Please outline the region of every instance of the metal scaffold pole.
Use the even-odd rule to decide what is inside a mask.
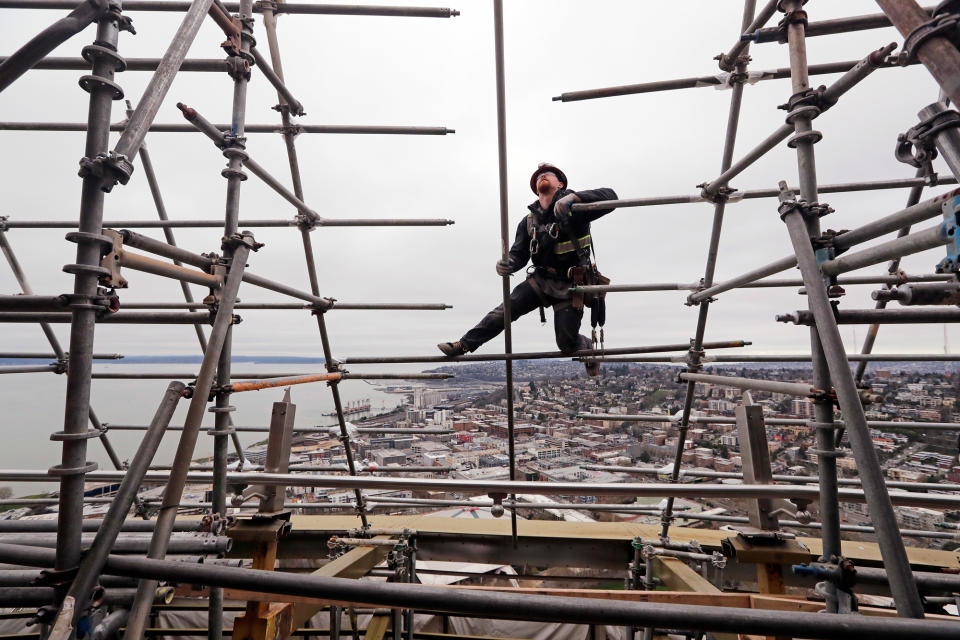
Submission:
[[[799,180],[801,197],[808,203],[818,203],[814,145],[820,134],[812,130],[811,119],[821,111],[817,105],[805,105],[800,101],[810,95],[805,42],[805,13],[801,19],[802,3],[798,0],[788,0],[781,5],[787,27],[787,40],[791,72],[792,96],[788,103],[791,110],[786,117],[787,124],[793,124],[795,133],[791,143],[797,150]],[[836,456],[834,451],[833,404],[831,399],[824,394],[813,399],[821,496],[820,507],[822,525],[821,536],[823,545],[822,556],[827,561],[841,556]],[[810,334],[814,386],[823,389],[830,389],[832,384],[822,344],[816,329],[811,327]],[[839,606],[835,584],[825,583],[826,611],[837,614]],[[819,221],[813,216],[807,219],[808,234],[813,238],[820,235]]]
[[[83,518],[84,475],[98,466],[86,460],[88,437],[96,437],[97,432],[88,430],[94,333],[99,304],[98,278],[103,270],[100,266],[100,255],[104,240],[101,226],[104,204],[103,180],[92,168],[93,163],[107,152],[112,101],[122,97],[123,92],[114,81],[114,73],[123,66],[117,48],[121,26],[125,24],[118,1],[97,22],[96,42],[84,49],[93,62],[91,73],[81,79],[80,86],[89,93],[88,127],[84,156],[81,162],[82,183],[78,231],[67,237],[77,243],[76,263],[64,266],[64,271],[74,274],[74,301],[71,305],[70,356],[68,368],[63,430],[53,437],[63,442],[61,463],[50,470],[61,477],[56,560],[54,568],[59,571],[73,570],[79,565],[81,558],[81,522]],[[62,597],[66,590],[62,585],[57,594]]]
[[[221,173],[227,181],[224,232],[224,237],[231,237],[238,233],[241,184],[247,177],[243,170],[246,153],[245,127],[247,103],[247,89],[252,61],[250,51],[253,44],[252,0],[240,0],[238,17],[232,19],[224,14],[219,22],[230,43],[229,74],[233,80],[233,93],[231,127],[228,135],[224,137],[223,155],[227,160],[227,167]],[[217,365],[215,404],[207,410],[214,413],[214,430],[208,433],[213,436],[213,470],[212,511],[215,517],[226,517],[227,472],[229,437],[236,435],[229,414],[236,409],[230,405],[230,387],[233,327],[227,327]],[[223,593],[221,588],[211,587],[209,596],[208,640],[221,640],[223,633]],[[234,247],[228,244],[224,246],[223,257],[226,262],[235,265]],[[242,449],[238,459],[243,460]]]
[[[499,202],[501,247],[501,260],[509,260],[509,247],[510,249],[507,161],[505,76],[503,21],[503,0],[493,0],[494,26],[494,39],[496,78]],[[510,481],[516,479],[515,429],[513,374],[513,359],[505,359],[505,375],[507,410],[509,472]],[[507,355],[512,354],[512,321],[510,291],[510,274],[502,276],[503,317],[504,329],[504,348]],[[517,546],[517,523],[515,510],[511,510],[511,528],[513,545]]]
[[[735,59],[727,60],[734,68],[739,80],[733,83],[720,170],[723,175],[731,166],[736,142],[749,50],[748,46],[743,46]],[[703,287],[712,287],[721,233],[728,192],[712,193],[714,205],[714,214],[703,281]],[[685,395],[671,478],[673,482],[678,482],[682,458],[695,392],[695,382],[691,380],[686,384]],[[699,372],[710,300],[700,301],[695,336],[691,341],[689,350],[690,362],[687,370],[692,373]],[[740,31],[746,30],[753,22],[756,11],[756,0],[745,0]],[[661,537],[668,537],[675,499],[668,498],[663,511],[661,526]],[[773,13],[765,9],[763,13],[768,19]]]
[[[431,635],[414,627],[414,611],[445,616],[464,616],[620,627],[627,638],[677,632],[848,639],[956,638],[958,625],[939,610],[957,590],[958,577],[931,572],[960,534],[951,520],[915,520],[912,510],[946,512],[960,509],[960,483],[910,481],[917,449],[909,449],[895,466],[877,455],[884,441],[948,442],[960,432],[945,398],[896,416],[890,397],[863,386],[868,363],[959,361],[960,355],[932,348],[902,346],[898,353],[874,354],[880,324],[957,324],[960,188],[923,194],[924,188],[956,184],[960,175],[960,113],[949,106],[960,97],[960,1],[922,7],[914,0],[876,0],[884,13],[808,22],[808,0],[745,0],[736,42],[717,56],[721,73],[564,93],[553,100],[567,102],[699,87],[730,89],[719,175],[691,193],[572,204],[577,213],[710,202],[712,221],[701,280],[573,287],[570,293],[683,291],[687,306],[699,306],[690,342],[564,351],[513,352],[510,275],[502,276],[503,353],[334,358],[325,313],[334,310],[444,310],[447,304],[378,301],[344,302],[322,296],[318,273],[341,278],[314,250],[311,233],[319,227],[438,227],[454,223],[446,218],[332,218],[308,205],[300,134],[437,136],[455,133],[447,127],[305,124],[303,97],[284,77],[277,16],[340,15],[447,18],[460,14],[450,8],[354,6],[269,0],[0,0],[0,8],[73,11],[0,61],[0,93],[27,72],[19,92],[46,70],[77,71],[89,99],[87,121],[0,121],[0,131],[85,133],[80,210],[76,219],[43,219],[41,208],[0,218],[0,245],[18,289],[0,293],[0,324],[39,324],[53,353],[9,341],[0,374],[66,373],[60,463],[48,469],[0,469],[0,483],[60,483],[57,495],[0,499],[0,508],[57,509],[56,520],[0,520],[0,603],[36,608],[40,632],[17,634],[25,640],[69,640],[86,633],[95,640],[173,635],[285,640],[310,633],[342,638],[341,619],[348,609],[354,637]],[[634,556],[627,589],[647,591],[597,599],[563,591],[533,593],[417,584],[417,551],[425,564],[467,550],[518,566],[572,541],[539,542],[541,523],[522,521],[529,514],[575,519],[652,518],[657,539],[578,540],[599,553],[596,566],[616,569],[620,550]],[[897,142],[896,159],[918,169],[914,177],[819,183],[814,145],[823,137],[812,122],[876,69],[916,77],[922,63],[941,87],[940,100],[923,107]],[[488,419],[471,382],[448,394],[432,419],[383,412],[355,428],[346,420],[363,408],[340,397],[343,380],[405,380],[386,392],[405,393],[410,380],[445,380],[452,372],[352,372],[353,365],[499,363],[505,368],[506,441],[462,432]],[[685,391],[680,412],[668,400],[640,415],[612,377],[578,393],[576,415],[554,390],[515,398],[515,360],[589,363],[600,356],[608,363],[665,363]],[[147,133],[203,133],[226,157],[224,216],[170,220],[145,138]],[[733,290],[792,288],[807,301],[776,320],[806,326],[811,349],[758,342],[754,353],[714,352],[751,345],[748,340],[707,341],[707,321],[716,295]],[[289,358],[290,366],[234,368],[233,331],[241,309],[315,314],[323,358]],[[743,200],[776,197],[793,253],[724,281],[716,276],[726,208]],[[583,439],[584,458],[609,459],[594,443],[611,424],[655,432],[660,466],[580,465],[544,482],[517,471],[569,464],[539,446],[544,437]],[[289,388],[269,428],[233,425],[233,394],[318,382],[330,386],[335,424],[294,428]],[[74,285],[34,293],[10,244],[10,229],[62,230],[77,247],[75,263],[64,266]],[[193,325],[203,357],[197,365],[141,368],[136,347],[93,348],[97,323],[118,334],[174,325]],[[226,72],[232,80],[231,121],[216,123],[178,102],[188,123],[153,123],[179,72]],[[92,379],[170,383],[149,425],[101,423],[91,405]],[[509,261],[510,244],[503,0],[493,0],[500,258]],[[785,122],[735,158],[744,93],[755,82],[790,78]],[[785,586],[778,562],[736,555],[754,536],[779,539],[783,555],[803,529],[820,530],[821,550],[800,549],[794,585],[815,586],[819,604],[795,598],[773,606],[769,594]],[[131,11],[182,13],[164,57],[123,60],[116,48]],[[246,270],[249,255],[261,246],[245,228],[262,228],[281,238],[297,227],[310,289],[278,269],[273,280]],[[892,26],[905,38],[858,60],[808,65],[807,38]],[[819,199],[824,193],[870,193],[909,188],[905,208],[880,210],[849,230],[823,232],[819,218],[834,211]],[[510,510],[510,532],[461,523],[468,539],[452,540],[447,529],[393,530],[425,512],[454,507],[497,517]],[[203,588],[205,627],[160,629],[155,605],[173,590],[160,580]],[[105,193],[131,179],[138,154],[156,218],[104,220]],[[807,409],[765,417],[748,392],[735,417],[697,394],[700,385],[798,397]],[[714,469],[684,467],[684,455],[706,429],[726,433],[732,423],[740,430],[744,470],[726,453]],[[729,183],[784,147],[796,149],[797,187],[737,189]],[[771,471],[765,440],[789,436],[816,458],[816,471]],[[125,121],[112,121],[112,102],[125,97],[113,75],[125,70],[155,72]],[[250,72],[269,82],[279,116],[274,124],[247,124]],[[136,287],[122,305],[120,268],[177,281],[182,303]],[[320,532],[338,534],[328,562],[312,575],[274,570],[281,545],[286,558],[319,559],[328,550],[308,548]],[[261,181],[275,209],[280,195],[288,213],[267,210],[241,221],[240,190],[248,172]],[[247,134],[282,135],[291,181],[270,174],[268,151],[247,153]],[[224,32],[226,59],[185,58],[208,16]],[[223,230],[218,256],[177,247],[173,229]],[[842,535],[875,536],[882,567],[861,569],[855,586],[840,575],[878,552],[842,548]],[[750,50],[779,40],[790,66],[749,72]],[[271,432],[265,460],[246,467],[238,433]],[[411,464],[369,463],[366,456],[396,436],[408,446]],[[77,58],[45,55],[94,22],[97,37]],[[658,596],[679,567],[705,583],[695,594]],[[947,246],[947,259],[909,274],[900,269],[902,257]],[[700,544],[687,538],[699,522],[749,526]],[[108,430],[132,431],[140,446],[124,464],[108,439]],[[870,325],[859,353],[846,353],[838,326]],[[756,563],[760,595],[722,589]],[[87,459],[90,438],[99,438],[117,471],[104,471]],[[874,304],[842,305],[835,301],[852,286],[870,285]],[[811,363],[769,368],[770,375],[707,367],[730,363]],[[224,596],[248,602],[248,619],[228,628]],[[174,460],[154,460],[164,434],[181,432]],[[886,610],[856,600],[853,589],[894,596]],[[545,432],[528,441],[515,416],[535,416]],[[487,446],[507,451],[508,470],[488,469]],[[329,630],[300,624],[324,606],[330,609]],[[265,518],[279,525],[267,546],[246,554],[271,536],[255,531]],[[255,14],[262,15],[267,44],[258,50],[253,35]],[[181,426],[170,424],[180,398],[191,399]],[[69,349],[62,347],[52,325],[70,324]],[[240,302],[240,284],[272,293]],[[419,573],[479,577],[482,573],[428,568]],[[677,498],[725,508],[697,513]],[[838,74],[826,87],[810,88],[811,76]],[[127,369],[93,360],[124,358],[113,349],[127,351]],[[868,516],[841,525],[841,507]],[[939,156],[953,174],[939,178],[932,161]],[[234,472],[227,465],[231,440],[241,461]],[[162,229],[165,242],[129,230]],[[374,618],[362,630],[354,602]],[[191,284],[210,289],[202,303],[195,300]],[[199,434],[212,435],[212,446],[199,453]],[[91,492],[93,484],[113,485],[114,494]],[[610,373],[630,375],[642,368],[622,365]],[[524,570],[490,580],[536,577]],[[293,540],[278,543],[293,523],[299,529]],[[925,548],[908,556],[904,537]],[[768,277],[797,267],[801,277]],[[241,569],[239,557],[254,558],[254,569]],[[362,212],[363,200],[355,197],[344,205]],[[750,500],[749,519],[735,505]],[[201,511],[204,522],[179,517]]]
[[[793,92],[786,121],[793,124],[796,132],[790,143],[797,151],[801,201],[797,203],[781,183],[781,216],[788,227],[806,289],[810,309],[818,320],[817,325],[810,330],[814,369],[814,385],[830,389],[831,379],[847,426],[868,503],[886,565],[891,576],[891,587],[899,615],[905,617],[923,617],[923,610],[886,488],[883,475],[867,427],[863,409],[827,295],[827,288],[811,243],[820,240],[819,216],[828,211],[818,201],[814,144],[823,136],[812,128],[811,121],[820,111],[815,92],[811,92],[808,79],[805,39],[806,14],[802,10],[802,0],[787,0],[781,5],[785,15]],[[823,558],[841,557],[836,460],[834,448],[833,412],[831,400],[822,399],[815,403],[821,502]],[[826,591],[828,611],[837,612],[840,606],[836,587],[828,582]]]

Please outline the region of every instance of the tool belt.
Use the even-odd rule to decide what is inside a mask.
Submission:
[[[611,280],[599,272],[598,268],[593,264],[589,264],[585,266],[571,267],[570,272],[573,287],[589,286],[596,285],[606,285],[610,284]],[[576,292],[572,294],[572,303],[575,309],[581,310],[586,306],[593,308],[599,303],[602,305],[605,300],[605,292],[593,293]]]

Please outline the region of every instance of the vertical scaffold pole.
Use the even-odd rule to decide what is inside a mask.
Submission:
[[[884,480],[883,472],[872,443],[862,406],[843,349],[843,344],[810,242],[810,237],[801,212],[795,208],[784,216],[797,256],[824,353],[832,377],[862,483],[871,519],[874,524],[898,613],[902,617],[923,617],[923,609]]]
[[[55,570],[65,571],[77,568],[81,558],[81,523],[83,516],[83,495],[85,474],[97,466],[86,461],[87,445],[84,435],[88,433],[94,332],[98,307],[92,302],[98,291],[98,278],[101,273],[102,223],[105,193],[101,188],[104,180],[90,167],[96,158],[106,153],[108,148],[112,101],[122,97],[122,92],[113,81],[115,72],[123,62],[116,52],[122,17],[118,1],[97,22],[96,44],[85,49],[93,59],[91,74],[80,79],[81,87],[90,93],[85,154],[81,164],[82,188],[78,232],[73,238],[77,242],[76,263],[63,268],[74,275],[75,302],[71,306],[70,359],[68,364],[61,464],[52,467],[50,472],[61,477]],[[58,597],[62,597],[67,589],[65,585],[59,589]]]
[[[809,308],[816,318],[815,326],[811,328],[815,387],[829,389],[816,376],[825,377],[828,383],[832,380],[847,429],[881,550],[890,578],[891,591],[895,598],[898,614],[903,617],[923,617],[923,610],[878,459],[873,447],[859,395],[845,355],[844,348],[811,241],[820,235],[819,221],[815,215],[804,215],[800,207],[784,210],[782,217],[788,228],[807,293]],[[826,426],[833,423],[832,404],[824,402],[815,404],[819,464],[823,556],[840,555],[839,513],[833,431]],[[816,205],[818,198],[814,145],[820,134],[812,130],[811,109],[801,106],[788,114],[787,118],[794,123],[795,133],[792,141],[797,153],[801,200],[808,205]],[[805,20],[799,17],[790,21],[790,16],[802,9],[802,0],[786,0],[781,7],[788,19],[787,32],[793,93],[797,95],[809,90],[805,41]],[[830,597],[828,611],[837,611],[836,597]],[[781,183],[781,201],[787,200],[785,183]],[[836,593],[828,586],[828,597]]]
[[[239,7],[240,35],[240,47],[232,58],[234,64],[230,73],[234,81],[230,135],[225,138],[226,145],[222,152],[229,162],[223,174],[227,181],[224,232],[224,237],[230,237],[238,232],[241,184],[247,177],[243,170],[245,157],[245,123],[250,50],[252,42],[252,0],[240,0]],[[226,509],[226,478],[228,458],[229,436],[235,433],[229,415],[234,409],[230,404],[230,393],[222,390],[230,385],[232,353],[232,326],[227,328],[217,367],[216,384],[220,390],[216,393],[215,406],[207,409],[215,414],[214,430],[210,432],[213,437],[213,474],[212,513],[224,516]],[[209,597],[208,620],[208,640],[221,640],[223,633],[223,589],[211,586]],[[229,263],[234,257],[234,249],[228,244],[224,249],[224,257]]]
[[[509,235],[508,193],[506,138],[505,71],[504,63],[503,10],[502,0],[494,0],[494,21],[496,80],[499,185],[501,246],[501,255],[503,260],[508,260],[510,243]],[[512,360],[506,359],[505,366],[508,436],[509,478],[512,482],[516,478],[514,406],[513,371]],[[512,354],[512,318],[510,302],[510,276],[505,274],[502,278],[503,311],[505,353]],[[517,547],[517,523],[515,510],[511,508],[511,528],[513,545]]]
[[[826,561],[841,555],[841,541],[839,523],[839,505],[837,497],[837,471],[833,424],[833,403],[829,398],[821,397],[814,400],[819,477],[822,550],[822,559]],[[799,108],[796,113],[790,113],[786,119],[794,124],[801,198],[810,204],[818,201],[818,192],[814,146],[817,138],[813,131],[809,109]],[[807,66],[804,23],[799,18],[794,21],[788,19],[794,11],[799,11],[803,3],[798,0],[789,0],[780,6],[788,18],[787,34],[793,96],[798,96],[810,89]],[[832,384],[823,346],[816,327],[810,327],[810,335],[812,359],[813,385],[821,389],[830,389]],[[839,610],[834,584],[826,585],[826,611],[835,613]],[[806,220],[808,237],[819,237],[820,228],[818,219],[811,217]]]
[[[736,141],[749,49],[747,45],[736,63],[735,73],[742,79],[733,83],[721,164],[721,174],[731,166]],[[712,286],[717,259],[718,249],[727,196],[722,193],[714,195],[714,213],[708,252],[703,281],[704,288]],[[696,383],[691,381],[687,383],[673,468],[671,475],[671,482],[678,482],[682,458],[683,448],[689,426]],[[694,372],[700,370],[700,353],[703,343],[710,300],[706,299],[700,305],[695,335],[690,347],[690,364],[687,371]],[[669,497],[667,501],[662,516],[661,537],[668,537],[675,498]],[[741,34],[753,21],[756,10],[756,0],[745,0],[741,28]]]

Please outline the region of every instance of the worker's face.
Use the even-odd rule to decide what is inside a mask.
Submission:
[[[538,194],[548,194],[560,188],[562,184],[555,174],[552,172],[544,172],[539,175],[536,183]]]

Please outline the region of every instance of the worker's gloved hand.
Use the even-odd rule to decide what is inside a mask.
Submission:
[[[496,262],[496,271],[498,275],[503,276],[507,276],[512,274],[513,270],[509,260],[501,259]]]
[[[580,201],[580,199],[574,192],[558,199],[554,205],[554,215],[561,227],[564,227],[568,225],[571,214],[570,206],[574,203]]]

